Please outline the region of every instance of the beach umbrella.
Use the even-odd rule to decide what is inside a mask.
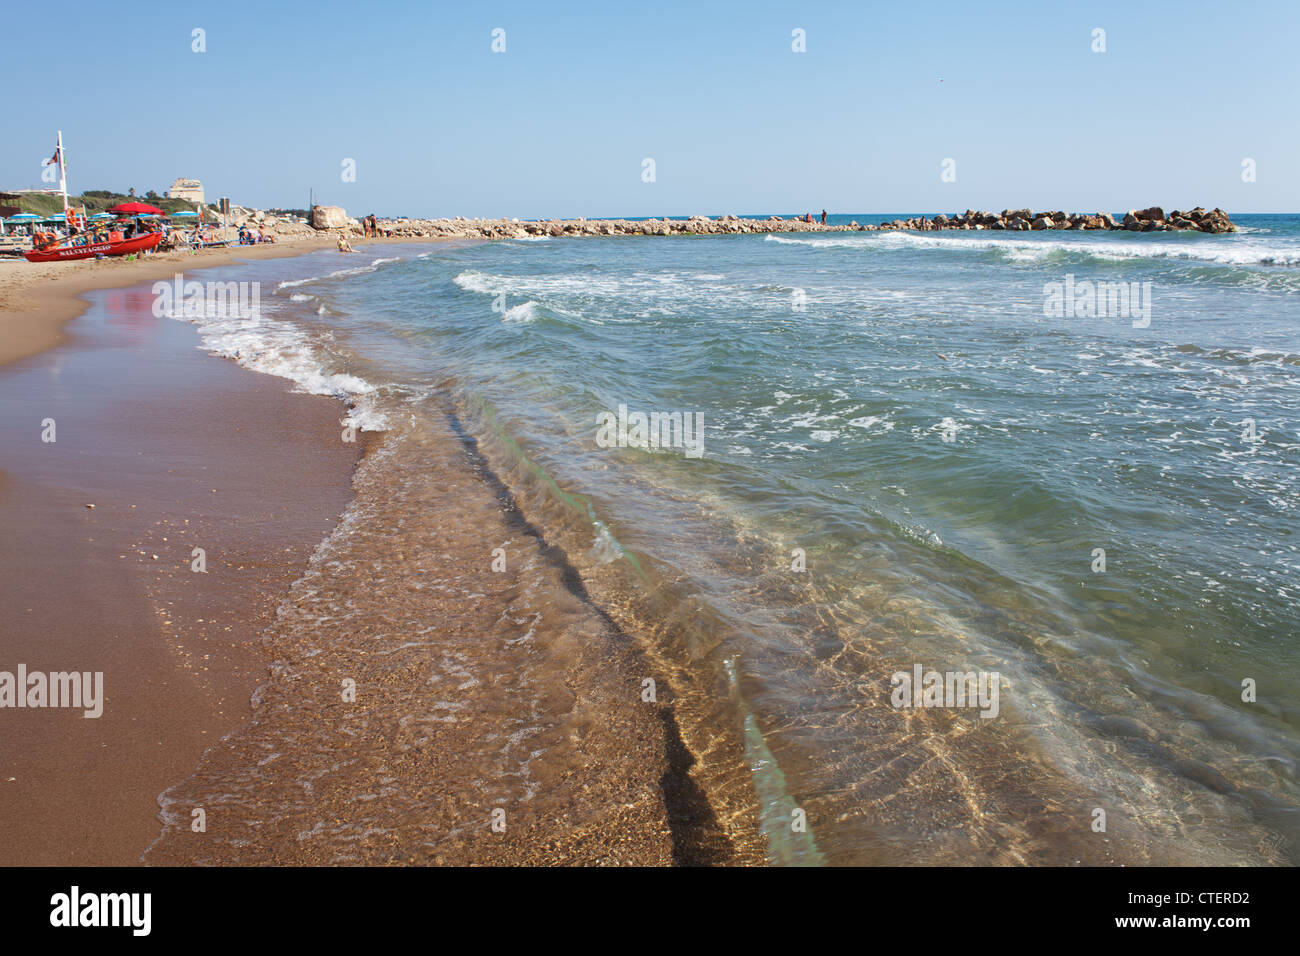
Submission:
[[[102,212],[94,215],[89,218],[95,220],[111,219],[116,218],[111,214],[106,212]]]
[[[107,211],[116,213],[137,214],[151,214],[160,215],[165,214],[163,210],[159,208],[148,204],[137,202],[129,202],[110,207]]]
[[[193,218],[197,217],[197,213],[192,211],[182,211],[171,214],[170,218]]]
[[[42,221],[42,217],[36,214],[28,213],[20,213],[3,221],[4,225],[17,227],[22,226],[32,226]]]
[[[42,220],[39,215],[28,213],[21,213],[2,221],[6,225],[15,226],[32,225]]]

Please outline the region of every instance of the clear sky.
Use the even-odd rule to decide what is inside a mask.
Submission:
[[[831,212],[930,212],[1023,206],[1088,211],[1160,204],[1166,207],[1221,206],[1230,212],[1300,212],[1300,0],[1140,2],[762,2],[516,3],[295,0],[140,3],[7,3],[3,19],[10,82],[5,99],[0,188],[40,187],[40,163],[52,154],[56,128],[65,131],[71,189],[165,190],[177,176],[200,178],[210,199],[225,194],[243,205],[304,207],[309,189],[351,213],[539,217]],[[792,52],[794,29],[805,31],[807,52]],[[1255,182],[1242,180],[1242,160],[1255,160]],[[206,53],[193,52],[195,28],[205,30]],[[491,50],[495,28],[505,30],[505,52]],[[641,181],[645,158],[654,159],[655,182]],[[955,182],[942,182],[945,159],[955,160]],[[1093,52],[1095,28],[1105,29],[1105,52]],[[355,182],[343,182],[344,160],[355,160]]]

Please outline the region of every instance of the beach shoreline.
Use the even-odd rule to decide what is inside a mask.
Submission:
[[[341,256],[325,241],[171,258],[136,269],[92,263],[13,283],[3,291],[34,314],[81,314],[54,332],[62,344],[0,368],[0,437],[9,452],[0,472],[0,597],[10,609],[0,670],[103,672],[108,692],[104,718],[34,710],[3,713],[14,730],[0,745],[0,851],[9,862],[171,865],[712,865],[909,863],[917,825],[930,829],[937,863],[1137,865],[1283,860],[1269,804],[1221,773],[1233,754],[1176,708],[1112,700],[1117,665],[1077,679],[1077,666],[1034,643],[1045,626],[1025,603],[979,618],[1024,571],[999,566],[935,513],[926,520],[976,559],[952,558],[888,519],[852,517],[862,541],[893,554],[870,592],[836,573],[861,559],[835,549],[810,551],[820,576],[787,580],[783,557],[818,535],[774,512],[757,519],[668,458],[602,455],[569,423],[587,420],[592,398],[536,386],[525,406],[499,388],[543,341],[571,344],[558,355],[582,356],[607,316],[640,315],[615,335],[651,347],[709,283],[750,298],[765,335],[825,336],[826,354],[842,343],[839,317],[784,326],[784,292],[809,284],[793,271],[781,284],[752,290],[747,274],[755,257],[785,270],[815,244],[725,237],[699,243],[439,243],[381,240]],[[1007,678],[998,723],[900,711],[871,675],[894,674],[923,639],[926,665],[945,657],[966,666],[988,619],[999,622],[983,660]],[[1148,779],[1192,809],[1213,803],[1217,822],[1184,839],[1138,800],[1116,804],[1110,776],[1064,763],[1097,747],[1119,757],[1115,775]],[[231,288],[249,283],[266,292],[258,317],[159,307],[150,282],[184,272]],[[867,315],[866,363],[894,354],[895,303]],[[1212,263],[1288,252],[1214,238],[1195,248]],[[892,399],[846,409],[896,415],[917,441],[927,420]],[[1072,807],[1106,808],[1115,838],[1097,841]],[[1073,359],[1085,364],[1129,344],[1126,324]],[[1026,676],[1029,644],[1073,683]],[[917,267],[894,242],[880,256],[906,280]],[[759,499],[783,505],[788,495],[746,470]],[[1046,255],[1084,245],[1064,239],[1016,244]],[[825,300],[861,301],[862,289],[850,277]],[[991,263],[990,295],[1021,259]],[[586,299],[592,269],[606,275],[596,309]],[[959,585],[971,618],[948,620]],[[1085,713],[1077,724],[1051,718],[1062,705]],[[888,427],[871,440],[909,453]],[[957,258],[972,246],[956,238],[938,247]],[[997,338],[965,341],[966,362]],[[825,398],[853,404],[860,382]],[[807,814],[808,830],[786,830],[797,810]],[[41,441],[46,422],[58,422],[58,443]],[[349,441],[350,423],[379,429]],[[749,638],[790,632],[791,644]],[[781,381],[778,406],[797,392]],[[727,406],[703,405],[720,422]]]
[[[16,611],[5,629],[3,670],[102,672],[104,714],[92,720],[77,712],[31,709],[6,712],[12,730],[0,747],[0,854],[7,865],[93,865],[347,862],[301,841],[323,806],[345,817],[374,779],[348,776],[301,814],[284,811],[284,826],[251,842],[213,798],[176,816],[177,795],[205,780],[221,789],[258,761],[247,756],[286,666],[302,666],[292,643],[277,637],[277,621],[303,604],[298,590],[356,502],[358,476],[386,439],[376,432],[349,443],[341,426],[347,409],[334,397],[302,394],[289,382],[205,353],[193,325],[154,315],[148,283],[182,271],[234,266],[209,278],[238,276],[239,260],[292,256],[330,247],[322,240],[154,257],[147,261],[62,264],[0,279],[0,408],[8,455],[0,479],[0,518],[9,530],[0,549],[3,601]],[[528,591],[512,561],[511,575],[484,574],[463,596],[422,607],[416,622],[460,620],[448,637],[486,689],[464,698],[475,717],[411,757],[404,779],[414,791],[431,784],[396,844],[372,847],[356,862],[681,864],[763,862],[761,839],[720,823],[691,776],[693,757],[677,734],[668,684],[661,680],[662,703],[646,706],[639,695],[648,670],[634,643],[577,590],[567,599],[562,622],[519,659],[510,639],[481,649],[482,637],[499,631],[520,591]],[[523,518],[510,515],[509,494],[451,424],[436,440],[447,452],[444,535],[458,534],[462,550],[483,550],[503,532],[519,538],[557,592],[573,573]],[[479,784],[483,721],[531,722],[564,766],[535,768],[550,781],[547,800],[510,810],[514,839],[493,841]],[[384,752],[406,727],[403,709],[424,699],[418,689],[394,688],[391,674],[379,683],[393,692],[366,714],[380,734],[360,741],[362,757]],[[464,814],[482,815],[486,839],[464,835]],[[422,857],[412,841],[433,831],[445,841]],[[208,814],[208,841],[189,828],[194,809]],[[57,441],[42,442],[40,424],[57,421]],[[518,680],[503,704],[497,688]]]
[[[233,246],[189,252],[184,251],[153,253],[146,258],[128,261],[122,258],[32,264],[21,259],[0,259],[0,367],[55,347],[64,341],[63,330],[67,323],[82,314],[89,304],[82,296],[93,291],[126,287],[167,278],[184,269],[204,269],[233,265],[243,260],[258,260],[295,256],[333,247],[333,236],[315,236],[256,245]]]
[[[15,611],[4,627],[5,668],[103,673],[103,715],[91,720],[74,711],[20,709],[4,714],[12,730],[0,746],[0,845],[10,865],[133,865],[158,831],[156,794],[191,768],[204,749],[248,718],[250,695],[264,679],[268,662],[259,638],[287,589],[349,501],[351,476],[366,444],[338,442],[341,407],[334,398],[295,393],[289,382],[254,373],[200,351],[192,326],[154,315],[133,287],[195,261],[191,258],[130,269],[67,269],[65,275],[22,287],[35,319],[24,336],[4,336],[6,366],[0,372],[6,459],[0,478],[0,508],[7,530],[0,552],[5,606]],[[57,424],[54,442],[41,442],[39,421],[48,417]],[[196,574],[196,547],[203,551],[202,572]]]

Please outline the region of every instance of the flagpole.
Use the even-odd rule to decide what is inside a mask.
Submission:
[[[59,130],[57,136],[57,149],[59,157],[60,167],[60,183],[62,194],[65,218],[67,213],[69,205],[66,178],[66,168],[61,130]]]

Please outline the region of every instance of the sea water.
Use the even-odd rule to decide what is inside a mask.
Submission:
[[[1237,215],[1238,234],[947,231],[577,239],[381,246],[252,264],[239,276],[264,282],[261,316],[196,319],[209,349],[351,403],[346,423],[386,433],[355,520],[393,529],[428,520],[410,480],[448,450],[423,438],[427,421],[451,422],[549,545],[562,549],[589,598],[631,635],[669,684],[696,778],[721,812],[752,800],[773,863],[1271,863],[1300,861],[1300,539],[1300,217]],[[1068,281],[1070,289],[1145,288],[1146,311],[1121,311],[1103,294],[1066,311],[1050,305]],[[336,613],[348,606],[347,563],[331,568]],[[412,583],[366,574],[369,586],[399,590]],[[698,448],[673,439],[698,422]],[[541,595],[536,627],[555,627]],[[489,544],[463,561],[492,561]]]

